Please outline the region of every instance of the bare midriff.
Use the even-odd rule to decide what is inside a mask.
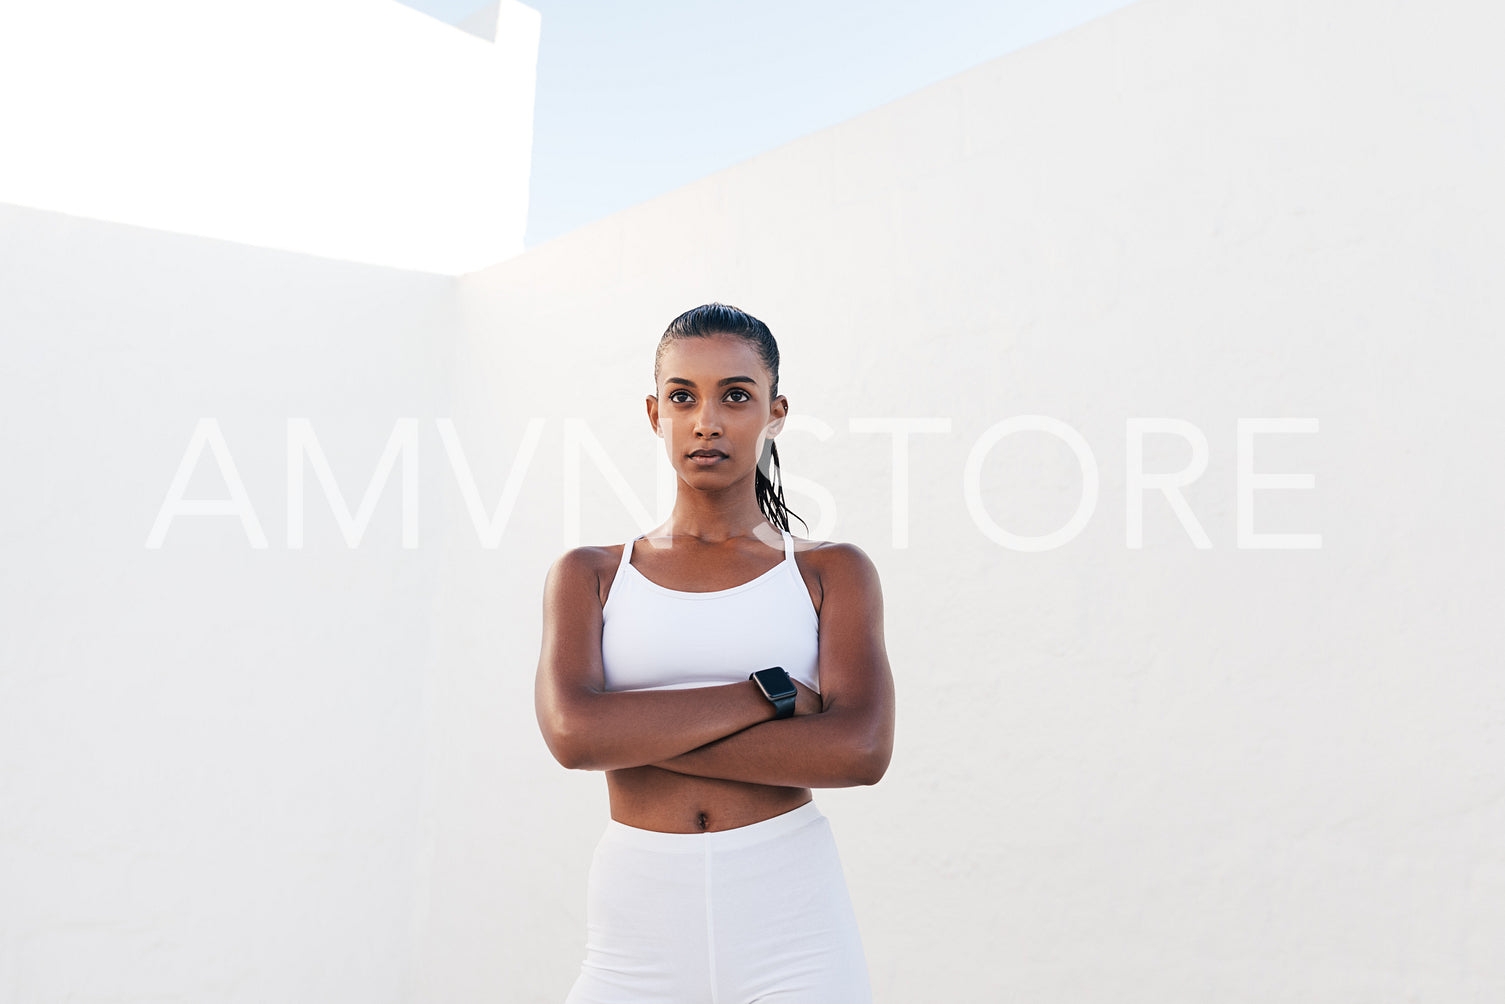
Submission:
[[[682,774],[650,765],[606,771],[611,819],[633,827],[664,832],[693,833],[724,830],[749,825],[794,809],[812,800],[810,788],[776,786]]]

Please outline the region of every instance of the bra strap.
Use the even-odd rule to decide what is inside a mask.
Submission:
[[[629,565],[634,541],[643,538],[641,534],[624,543],[618,570],[619,577],[623,570]]]
[[[792,563],[794,562],[794,544],[792,536],[788,530],[781,530],[785,547],[785,556],[786,560]]]

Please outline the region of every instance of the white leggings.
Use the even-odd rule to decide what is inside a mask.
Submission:
[[[619,1004],[650,1001],[670,1004],[870,1004],[872,997],[860,936],[829,822],[812,801],[782,814],[743,827],[702,833],[669,833],[635,828],[610,819],[595,852],[588,877],[586,957],[565,1004]]]

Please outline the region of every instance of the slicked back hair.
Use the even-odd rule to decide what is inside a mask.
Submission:
[[[683,338],[701,338],[723,335],[744,339],[753,349],[771,376],[771,397],[778,397],[779,348],[766,323],[734,306],[713,302],[689,310],[675,318],[664,332],[657,347],[654,365],[654,379],[657,386],[661,360],[670,344]],[[755,476],[757,498],[762,513],[775,525],[785,532],[790,530],[789,517],[793,516],[808,528],[804,520],[789,509],[784,498],[779,459],[775,441],[769,438],[759,459]]]

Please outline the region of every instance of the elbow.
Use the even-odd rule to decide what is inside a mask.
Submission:
[[[599,765],[589,749],[578,743],[561,743],[559,744],[550,744],[549,748],[555,759],[562,767],[572,770],[599,770],[604,768]]]
[[[554,715],[540,722],[546,746],[551,754],[562,767],[574,770],[587,770],[593,768],[591,752],[579,728],[575,728],[568,716]]]
[[[892,724],[855,717],[848,720],[842,734],[841,747],[848,754],[834,759],[834,764],[839,764],[837,777],[832,781],[832,786],[848,787],[876,785],[884,776],[890,763],[892,748]]]
[[[855,774],[853,786],[869,786],[877,784],[885,775],[887,767],[886,760],[877,762],[864,762]]]
[[[545,733],[545,742],[550,753],[561,766],[570,769],[581,769],[583,762],[583,756],[577,747],[567,741],[562,736]]]
[[[557,762],[566,769],[577,770],[589,769],[584,754],[573,746],[550,744],[549,748]]]
[[[891,757],[891,746],[885,743],[868,745],[862,748],[861,753],[854,761],[851,774],[852,780],[851,786],[868,786],[877,784],[886,773]]]

